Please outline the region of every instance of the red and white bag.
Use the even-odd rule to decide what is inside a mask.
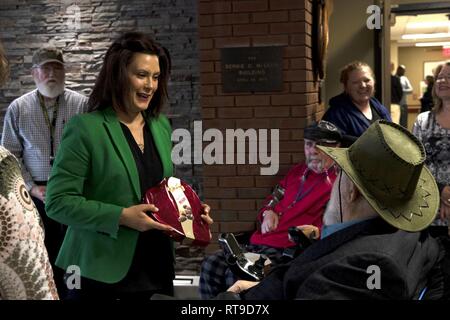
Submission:
[[[153,204],[160,210],[157,212],[149,212],[156,221],[169,225],[175,229],[175,231],[167,233],[176,241],[198,246],[205,246],[209,244],[211,239],[211,234],[208,224],[200,217],[203,212],[202,204],[196,193],[186,182],[174,177],[170,177],[162,180],[158,185],[147,190],[144,197],[144,203],[149,204]]]

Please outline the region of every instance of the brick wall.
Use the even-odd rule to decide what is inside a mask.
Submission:
[[[303,128],[313,119],[320,119],[323,109],[318,104],[318,86],[313,80],[311,53],[311,43],[312,7],[311,0],[253,0],[249,1],[209,0],[198,0],[200,64],[200,101],[204,130],[208,128],[217,128],[221,130],[237,128],[263,128],[280,130],[280,170],[276,176],[260,176],[260,165],[203,165],[203,181],[205,200],[212,206],[215,223],[213,227],[214,242],[207,251],[217,250],[216,238],[220,232],[235,232],[253,229],[258,209],[266,195],[270,193],[271,189],[292,165],[304,159],[303,148]],[[220,49],[228,47],[271,46],[283,46],[283,73],[284,89],[280,92],[246,93],[222,93]]]
[[[113,38],[125,31],[138,30],[149,32],[170,50],[173,60],[173,72],[169,87],[171,105],[166,111],[172,116],[174,128],[192,128],[194,120],[203,119],[203,131],[209,128],[229,129],[240,128],[255,128],[280,129],[280,170],[276,176],[260,176],[260,165],[185,165],[177,167],[177,175],[191,182],[202,193],[203,188],[205,201],[213,207],[213,216],[216,222],[213,226],[214,241],[219,232],[239,231],[253,228],[257,210],[262,200],[291,165],[303,159],[303,129],[310,118],[319,118],[322,110],[317,104],[317,85],[313,82],[311,56],[311,0],[258,0],[252,1],[202,0],[0,0],[0,36],[12,64],[11,79],[0,91],[0,119],[10,101],[35,87],[29,72],[32,52],[43,43],[52,43],[63,48],[66,60],[71,64],[67,76],[67,86],[74,90],[89,94],[100,66],[103,55]],[[227,94],[222,93],[220,66],[220,48],[242,46],[267,46],[272,45],[283,46],[283,68],[284,88],[282,92]],[[204,251],[178,246],[177,272],[198,272]],[[73,16],[68,8],[74,3],[80,8],[80,20],[76,29],[70,28],[68,23]],[[218,245],[212,244],[208,251],[216,249]]]
[[[32,53],[43,44],[52,44],[62,49],[68,66],[66,82],[68,88],[89,95],[101,65],[104,53],[114,39],[123,32],[137,30],[150,33],[162,44],[168,48],[173,60],[173,69],[169,86],[170,104],[164,111],[172,118],[174,128],[191,128],[193,120],[200,119],[198,100],[199,79],[197,37],[197,2],[193,0],[175,0],[171,1],[155,0],[108,0],[104,1],[88,0],[1,0],[0,5],[0,36],[11,64],[11,76],[9,82],[0,89],[0,129],[2,129],[4,112],[11,101],[35,87],[30,71]],[[195,166],[185,165],[177,167],[179,176],[187,177],[199,190],[201,181],[193,177]],[[79,10],[79,20],[76,20],[75,10]],[[78,9],[73,9],[75,3]]]
[[[173,68],[169,86],[170,104],[164,111],[171,116],[174,128],[192,128],[193,121],[201,118],[198,100],[199,90],[199,77],[197,5],[197,0],[26,0],[0,0],[0,37],[11,64],[11,75],[9,80],[0,90],[0,135],[3,125],[3,117],[9,103],[35,87],[30,71],[33,52],[43,44],[52,44],[62,49],[68,66],[66,82],[68,88],[89,95],[101,66],[104,53],[114,39],[123,32],[137,30],[150,33],[162,44],[169,49],[173,62]],[[181,165],[176,167],[176,175],[190,182],[201,193],[201,165]],[[184,247],[179,247],[180,255],[188,259],[179,258],[178,270],[191,269],[197,271],[199,259],[194,257],[191,261],[189,250]]]

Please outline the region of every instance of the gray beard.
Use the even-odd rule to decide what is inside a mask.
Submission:
[[[308,168],[316,173],[320,174],[321,173],[324,171],[324,164],[322,160],[320,160],[320,163],[315,166],[311,164],[311,160],[310,159],[306,159],[306,161]]]
[[[61,94],[64,90],[64,84],[55,84],[57,85],[51,87],[45,84],[41,83],[36,83],[37,88],[40,93],[45,97],[50,98],[55,98]]]

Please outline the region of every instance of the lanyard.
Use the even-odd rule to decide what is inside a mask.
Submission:
[[[320,183],[324,181],[324,180],[328,175],[327,170],[323,173],[322,173],[320,178],[318,178],[316,182],[305,191],[303,190],[305,185],[305,183],[310,171],[311,170],[307,168],[302,176],[301,181],[301,185],[300,183],[299,189],[293,202],[281,212],[280,211],[279,216],[283,215],[286,211],[291,209],[293,207],[300,201],[305,198],[308,194],[310,194],[315,187]]]
[[[309,169],[306,169],[301,179],[301,183],[298,191],[294,200],[286,209],[290,209],[297,203],[307,196],[317,185],[323,181],[323,174],[322,174],[320,179],[319,179],[311,186],[307,190],[303,191],[305,183],[310,171]]]
[[[50,133],[50,165],[54,164],[53,163],[54,157],[54,138],[56,123],[59,106],[59,96],[57,97],[56,102],[54,106],[52,121],[50,122],[49,116],[45,105],[44,98],[39,92],[38,94],[40,104],[44,117],[46,123]]]

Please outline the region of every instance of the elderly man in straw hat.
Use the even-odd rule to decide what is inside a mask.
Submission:
[[[374,123],[350,148],[338,148],[318,147],[336,161],[342,170],[333,187],[330,201],[324,216],[325,227],[322,231],[321,240],[313,244],[291,263],[276,268],[261,283],[238,281],[221,298],[237,297],[246,299],[416,299],[435,291],[430,282],[430,277],[441,263],[442,255],[438,241],[430,237],[425,229],[434,220],[439,204],[439,194],[435,180],[428,169],[424,166],[425,154],[423,146],[414,136],[401,126],[382,120]]]

